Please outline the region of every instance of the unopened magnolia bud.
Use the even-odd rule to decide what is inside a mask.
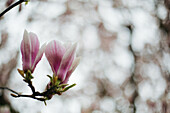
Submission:
[[[25,4],[26,6],[30,0],[24,0]]]
[[[24,71],[19,69],[17,69],[20,75],[24,78],[25,78],[24,73]]]
[[[11,96],[14,97],[18,97],[18,96],[12,93],[11,92]]]

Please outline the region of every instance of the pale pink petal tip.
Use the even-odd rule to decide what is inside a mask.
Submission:
[[[79,64],[81,59],[81,57],[76,57],[76,58],[73,62],[69,70],[69,71],[73,72]]]
[[[58,73],[57,74],[59,79],[60,77],[61,81],[64,81],[65,78],[67,73],[70,68],[70,66],[71,66],[74,59],[76,49],[77,45],[78,44],[74,44],[71,48],[67,50],[63,57],[60,67]]]
[[[79,64],[80,62],[81,57],[76,57],[76,58],[73,62],[68,72],[67,72],[65,80],[63,82],[65,85],[67,83],[71,75]]]

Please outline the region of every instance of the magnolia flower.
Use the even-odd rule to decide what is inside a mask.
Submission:
[[[45,52],[46,57],[50,65],[55,76],[59,77],[57,78],[61,81],[61,85],[62,83],[64,84],[68,82],[70,76],[77,66],[79,64],[80,58],[77,58],[75,54],[77,44],[64,46],[59,42],[54,40],[50,42],[47,46]]]
[[[21,43],[21,48],[23,67],[23,71],[25,72],[29,70],[32,72],[30,73],[33,73],[36,66],[41,59],[45,50],[45,46],[47,45],[43,44],[41,48],[39,50],[39,41],[37,35],[31,32],[29,33],[25,30],[24,32],[23,39]]]

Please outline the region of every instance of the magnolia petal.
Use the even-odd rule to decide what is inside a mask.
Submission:
[[[31,67],[32,67],[35,61],[35,59],[39,51],[39,41],[37,35],[31,32],[29,34],[30,42],[31,40],[30,45],[31,50],[30,57],[31,55],[30,61]]]
[[[38,62],[35,62],[37,55],[39,51],[39,41],[37,35],[31,32],[29,34],[25,29],[23,39],[21,43],[21,50],[22,56],[23,66],[23,70],[25,71],[29,70],[33,73],[35,67]]]
[[[22,59],[23,65],[22,63],[23,67],[24,72],[25,71],[29,69],[30,69],[30,64],[31,66],[30,61],[30,55],[31,51],[30,44],[30,39],[27,31],[25,30],[24,32],[23,39],[21,43],[21,47]]]
[[[67,50],[63,57],[61,64],[59,68],[59,70],[57,74],[59,79],[62,81],[64,80],[67,72],[72,64],[72,63],[74,59],[76,49],[77,45],[78,44],[74,44],[72,47]]]
[[[66,75],[65,80],[63,82],[65,85],[67,83],[71,75],[79,64],[80,63],[80,59],[82,58],[78,57],[77,57],[73,62],[69,70]]]
[[[43,44],[38,52],[38,54],[36,56],[34,63],[32,67],[33,72],[35,68],[38,63],[41,59],[45,50],[46,46],[46,42],[45,44]]]
[[[48,44],[45,51],[45,54],[48,61],[51,66],[52,70],[55,75],[57,75],[57,72],[59,67],[61,63],[61,61],[63,57],[66,50],[65,51],[65,47],[59,42],[54,40],[49,43]]]
[[[81,57],[76,57],[71,66],[69,70],[71,72],[73,72],[79,64],[80,62]]]

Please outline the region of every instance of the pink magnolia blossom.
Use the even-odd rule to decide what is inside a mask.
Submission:
[[[59,42],[54,40],[50,42],[47,46],[45,52],[46,57],[48,61],[51,66],[53,72],[55,76],[58,76],[58,78],[61,82],[62,83],[67,83],[69,79],[70,76],[75,69],[79,63],[80,58],[77,58],[75,54],[77,44],[71,45],[63,45]]]
[[[29,33],[25,30],[24,32],[23,39],[21,43],[21,49],[23,66],[23,70],[25,73],[28,69],[29,70],[33,73],[34,70],[36,66],[41,59],[45,50],[45,46],[47,45],[43,44],[43,45],[39,50],[39,44],[40,46],[39,41],[37,35],[31,32]]]

